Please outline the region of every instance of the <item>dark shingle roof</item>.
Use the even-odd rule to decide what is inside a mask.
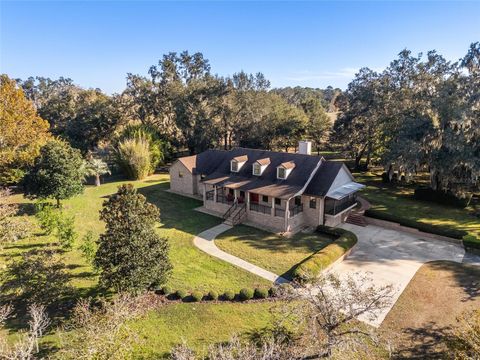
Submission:
[[[276,152],[256,149],[236,148],[229,151],[215,150],[208,150],[197,155],[179,159],[195,174],[206,174],[205,182],[219,186],[225,186],[238,189],[281,198],[289,198],[300,192],[305,186],[314,172],[315,174],[303,194],[314,196],[323,196],[327,193],[344,163],[327,161],[318,156],[293,153]],[[277,179],[277,173],[276,168],[282,164],[293,167],[290,174],[286,180]],[[245,159],[246,163],[235,173],[230,172],[230,161],[237,158]],[[252,169],[255,162],[268,164],[261,176],[253,176]],[[316,172],[317,166],[322,159],[321,165]],[[269,163],[264,160],[269,159]]]

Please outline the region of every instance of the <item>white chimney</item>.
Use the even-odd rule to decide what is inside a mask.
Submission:
[[[310,141],[299,141],[299,152],[300,154],[311,155],[312,142]]]

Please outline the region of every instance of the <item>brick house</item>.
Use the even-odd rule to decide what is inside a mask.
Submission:
[[[170,168],[171,191],[190,196],[196,196],[202,199],[205,210],[223,217],[226,222],[234,225],[242,222],[275,232],[295,232],[307,227],[314,227],[321,224],[335,226],[345,221],[350,211],[356,204],[356,192],[365,186],[355,182],[347,167],[342,162],[328,161],[321,157],[310,154],[311,144],[307,142],[300,142],[299,153],[288,153],[242,148],[235,148],[229,151],[217,150],[208,150],[199,154],[178,159]]]

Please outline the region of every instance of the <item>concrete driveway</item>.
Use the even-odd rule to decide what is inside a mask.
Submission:
[[[423,239],[407,233],[371,225],[364,227],[343,223],[342,227],[355,233],[358,237],[358,243],[348,257],[342,262],[336,264],[330,269],[338,274],[340,278],[345,274],[363,273],[367,271],[369,276],[377,286],[392,284],[395,290],[391,306],[377,313],[377,319],[372,322],[365,318],[359,319],[375,326],[380,326],[386,316],[419,268],[423,263],[436,260],[445,260],[462,262],[465,252],[462,246],[451,243],[429,239]]]

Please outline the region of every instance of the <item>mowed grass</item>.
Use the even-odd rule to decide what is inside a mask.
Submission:
[[[417,221],[434,225],[438,225],[460,230],[464,230],[480,236],[480,218],[474,216],[473,207],[461,209],[431,202],[420,201],[413,198],[415,186],[411,186],[399,184],[385,184],[381,182],[381,177],[374,173],[370,172],[353,174],[357,181],[368,186],[361,191],[360,195],[366,198],[372,205],[373,209],[386,212],[393,215]]]
[[[131,327],[138,337],[134,350],[133,359],[154,359],[165,358],[173,346],[180,344],[184,341],[197,352],[204,353],[211,344],[227,341],[235,334],[245,336],[252,331],[262,329],[271,325],[274,318],[274,310],[277,304],[272,302],[252,302],[248,303],[173,303],[151,312],[145,317],[132,323]]]
[[[291,272],[295,266],[313,253],[323,248],[332,242],[333,238],[317,233],[298,233],[289,238],[284,237],[268,232],[248,226],[241,225],[233,228],[222,234],[215,240],[216,244],[220,249],[266,269],[276,274],[289,278]]]
[[[90,186],[86,187],[84,194],[63,202],[63,207],[67,213],[75,216],[76,229],[79,235],[73,250],[62,253],[62,260],[66,263],[71,279],[71,284],[83,295],[94,294],[98,283],[98,278],[92,268],[83,258],[78,248],[84,235],[91,230],[96,237],[104,231],[104,224],[99,219],[99,212],[108,196],[116,192],[118,186],[125,183],[132,183],[151,202],[158,206],[161,211],[161,222],[157,225],[159,234],[168,238],[170,245],[170,257],[173,264],[173,272],[168,284],[174,289],[215,291],[236,290],[245,287],[267,286],[271,283],[250,273],[203,253],[193,245],[193,237],[200,232],[220,223],[220,219],[193,210],[201,205],[200,201],[165,192],[169,187],[169,175],[154,175],[143,181],[117,181],[109,182],[98,187]],[[21,253],[30,249],[43,247],[55,241],[52,236],[45,236],[38,228],[33,237],[7,246],[0,252],[0,266],[4,267],[7,262],[21,255]],[[23,198],[21,194],[16,194],[7,201],[20,204],[23,211],[32,211],[32,205],[29,201]],[[34,216],[29,215],[32,225],[36,223]]]
[[[389,335],[396,348],[396,358],[442,358],[446,349],[444,341],[457,324],[457,318],[464,313],[480,308],[480,267],[472,265],[443,261],[434,261],[423,265],[418,271],[409,284],[383,322],[380,329]]]

